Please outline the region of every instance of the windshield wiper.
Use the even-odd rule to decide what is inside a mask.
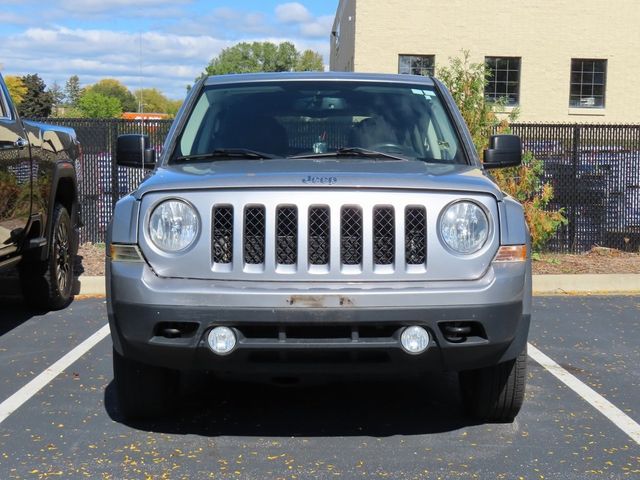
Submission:
[[[286,158],[299,159],[330,158],[331,157],[341,157],[358,156],[372,158],[382,158],[406,161],[414,160],[410,157],[391,154],[384,152],[357,147],[343,147],[331,152],[296,155],[288,157]]]
[[[177,161],[194,161],[211,159],[216,160],[231,160],[240,158],[251,159],[270,159],[277,158],[276,156],[269,154],[248,149],[238,148],[220,148],[207,153],[180,156],[175,159]]]

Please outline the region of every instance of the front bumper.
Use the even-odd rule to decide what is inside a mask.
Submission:
[[[333,369],[380,373],[436,371],[458,371],[491,365],[515,358],[526,345],[530,318],[530,271],[525,264],[502,264],[494,266],[480,280],[463,282],[345,283],[222,282],[158,277],[146,264],[111,262],[107,261],[108,312],[114,346],[120,354],[141,362],[177,369],[202,369],[225,373],[279,374],[285,372],[327,373]],[[224,324],[235,329],[240,339],[236,348],[230,355],[217,356],[208,349],[206,335],[211,327]],[[427,351],[419,355],[409,355],[400,347],[399,336],[404,326],[421,325],[429,331],[432,340]],[[470,326],[472,331],[462,340],[448,336],[447,325]]]

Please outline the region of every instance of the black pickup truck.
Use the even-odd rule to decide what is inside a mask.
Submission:
[[[73,298],[74,288],[73,266],[78,244],[79,214],[76,162],[80,161],[81,149],[73,129],[34,122],[20,119],[4,82],[0,75],[0,271],[17,267],[24,296],[30,306],[46,309],[60,309],[69,304]]]

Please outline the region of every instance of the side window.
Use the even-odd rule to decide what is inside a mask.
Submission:
[[[199,133],[201,133],[203,120],[209,109],[209,101],[207,95],[203,94],[198,101],[193,110],[183,132],[180,142],[181,155],[190,155],[198,151],[198,141],[201,140]]]
[[[437,160],[453,160],[459,158],[458,153],[458,142],[452,129],[450,120],[440,101],[431,103],[431,125],[433,128],[432,132],[428,131],[429,139],[433,153],[433,158]]]

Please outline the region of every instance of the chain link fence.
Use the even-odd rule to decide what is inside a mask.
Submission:
[[[554,188],[554,199],[548,208],[556,210],[562,208],[569,221],[549,243],[547,248],[551,251],[568,253],[586,251],[596,245],[635,251],[640,250],[640,125],[512,124],[513,133],[521,136],[525,148],[544,161],[544,181],[551,183]],[[136,188],[148,172],[138,169],[116,166],[114,160],[117,135],[128,133],[144,133],[150,136],[150,145],[160,153],[166,135],[171,125],[171,120],[135,121],[112,119],[64,119],[56,118],[43,121],[74,128],[83,147],[83,160],[79,170],[80,197],[84,224],[81,234],[81,242],[104,242],[104,234],[116,201]]]
[[[548,208],[555,210],[562,208],[569,224],[562,227],[547,246],[548,250],[558,252],[584,252],[595,246],[603,246],[638,252],[640,248],[640,125],[514,124],[512,128],[513,133],[521,136],[525,148],[544,161],[544,180],[554,187],[554,198]]]
[[[83,157],[78,169],[79,198],[84,226],[81,230],[80,237],[81,242],[103,243],[105,239],[105,231],[110,220],[115,202],[136,188],[149,172],[141,169],[117,166],[115,162],[116,139],[120,134],[139,133],[148,135],[150,139],[150,147],[156,149],[159,154],[172,122],[171,120],[145,120],[135,121],[115,119],[81,119],[49,118],[38,121],[70,127],[75,130],[82,147]]]

